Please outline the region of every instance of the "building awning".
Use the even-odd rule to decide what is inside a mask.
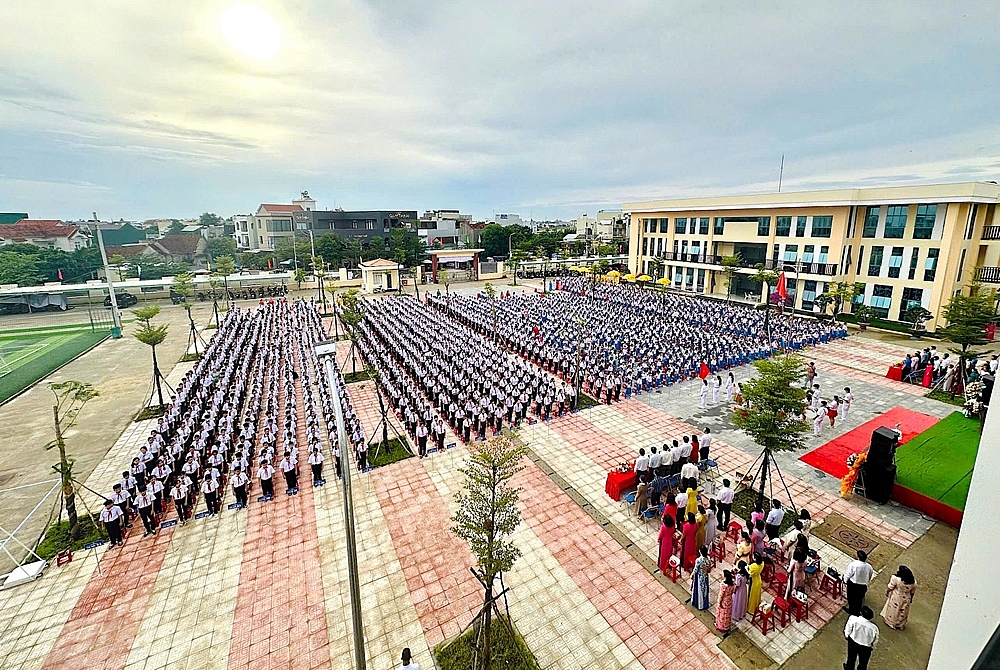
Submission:
[[[439,263],[456,262],[469,262],[473,260],[473,256],[453,256],[449,257],[439,258]]]

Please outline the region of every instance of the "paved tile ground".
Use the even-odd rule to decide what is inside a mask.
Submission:
[[[153,538],[129,537],[124,548],[80,553],[66,568],[50,568],[41,580],[0,594],[0,668],[349,668],[352,650],[341,485],[327,461],[327,485],[287,498],[279,480],[275,501],[238,512],[224,509],[222,515],[171,528]],[[544,668],[731,668],[710,619],[699,617],[683,603],[683,594],[649,571],[535,464],[527,462],[516,483],[522,487],[522,523],[513,538],[524,554],[505,580],[512,617]],[[449,530],[467,447],[449,433],[447,450],[353,476],[361,590],[368,667],[387,668],[397,665],[401,646],[409,646],[423,667],[432,667],[431,647],[457,634],[479,609],[483,593],[468,570],[473,556]],[[758,450],[726,424],[723,404],[701,410],[695,389],[682,383],[666,391],[524,427],[519,437],[637,549],[656,560],[655,525],[642,522],[603,492],[606,472],[644,447],[711,425],[716,436],[712,455],[728,473],[750,464]],[[894,344],[862,342],[844,351],[831,346],[812,351],[821,365],[820,382],[830,388],[851,384],[858,399],[853,416],[822,436],[822,442],[896,404],[941,416],[952,410],[865,372],[894,356]],[[901,547],[908,546],[931,525],[908,509],[839,499],[832,478],[819,477],[792,455],[778,459],[796,503],[811,510],[818,523],[830,513],[840,514]],[[809,619],[764,637],[745,621],[736,625],[777,664],[805,645],[837,611],[838,604],[816,595]],[[131,425],[89,478],[102,491],[148,432],[148,422]],[[371,383],[349,385],[353,401],[369,436],[380,418]],[[848,557],[814,536],[823,563],[842,568]],[[711,589],[714,603],[723,564],[714,570]],[[296,389],[300,418],[303,414],[301,389]]]

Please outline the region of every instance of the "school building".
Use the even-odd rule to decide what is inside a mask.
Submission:
[[[898,321],[911,305],[921,305],[935,315],[925,326],[931,331],[945,322],[940,315],[942,306],[974,276],[988,287],[1000,288],[1000,222],[996,203],[1000,202],[1000,186],[990,181],[912,186],[844,189],[694,198],[625,203],[622,209],[631,216],[629,268],[636,273],[646,273],[655,279],[669,276],[672,288],[719,296],[728,294],[721,258],[738,253],[741,266],[732,286],[732,296],[762,299],[762,286],[750,279],[757,264],[786,274],[788,294],[785,304],[798,310],[819,311],[814,301],[833,282],[854,282],[864,287],[852,305],[868,304],[883,318]]]

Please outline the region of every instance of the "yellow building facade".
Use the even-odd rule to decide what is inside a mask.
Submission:
[[[846,189],[712,197],[625,203],[622,210],[631,216],[629,265],[632,272],[670,278],[673,289],[720,296],[728,294],[721,258],[738,254],[742,262],[731,291],[734,297],[761,300],[763,287],[750,279],[757,264],[785,273],[788,290],[787,306],[808,312],[819,312],[813,301],[833,282],[852,282],[864,285],[854,305],[869,304],[883,318],[899,321],[908,307],[920,304],[935,316],[926,324],[929,331],[944,324],[940,308],[975,275],[988,287],[1000,288],[1000,186],[990,181],[916,186]]]

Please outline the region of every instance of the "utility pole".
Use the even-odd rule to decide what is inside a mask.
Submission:
[[[348,440],[340,401],[339,375],[335,366],[337,341],[327,341],[315,345],[315,352],[323,361],[334,400],[333,404],[336,424],[336,437],[331,435],[331,439],[336,439],[341,449],[343,461],[343,502],[348,564],[349,590],[351,609],[355,670],[366,670],[365,649],[361,603],[361,597],[358,573],[358,565],[353,498],[351,491],[351,447]]]
[[[779,173],[778,191],[780,194],[781,190],[783,172],[783,164],[784,154],[781,155],[781,160],[780,164]]]
[[[93,212],[97,237],[106,279],[109,291],[113,325],[112,324],[111,334],[113,339],[120,339],[122,336],[122,328],[120,312],[117,303],[115,291],[107,258],[107,256],[99,221],[96,212]]]

